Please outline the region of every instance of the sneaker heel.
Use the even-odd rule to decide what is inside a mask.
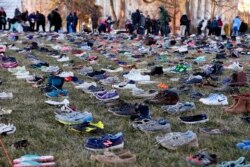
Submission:
[[[190,147],[199,147],[199,145],[198,140],[194,140],[192,141],[188,144]]]

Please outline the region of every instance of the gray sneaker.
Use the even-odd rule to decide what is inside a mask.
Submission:
[[[165,111],[163,112],[168,112],[170,114],[177,114],[190,111],[193,110],[197,109],[196,108],[194,103],[192,102],[187,102],[183,103],[178,103],[175,105],[163,105],[161,108]]]
[[[147,119],[143,119],[145,120],[138,121],[134,121],[132,125],[134,128],[140,130],[144,132],[151,132],[158,131],[171,132],[171,126],[169,121],[168,123],[168,121],[164,119],[153,120]]]
[[[158,136],[156,138],[157,143],[158,143],[162,146],[166,148],[171,150],[175,150],[179,147],[181,146],[188,145],[192,147],[198,147],[198,142],[197,135],[192,131],[188,130],[187,132],[173,132],[169,133],[162,137]]]

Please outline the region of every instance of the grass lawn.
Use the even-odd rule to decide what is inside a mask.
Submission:
[[[125,141],[125,148],[136,154],[137,158],[137,162],[126,166],[143,167],[149,167],[153,166],[158,167],[183,167],[187,166],[185,159],[188,155],[193,154],[202,149],[207,148],[209,152],[217,154],[219,162],[238,159],[241,156],[245,156],[248,161],[250,161],[250,152],[238,150],[235,145],[242,140],[246,139],[250,139],[250,126],[241,120],[239,115],[233,115],[222,111],[221,106],[207,106],[201,103],[196,99],[192,99],[188,95],[180,94],[180,101],[183,102],[187,101],[196,103],[196,110],[182,115],[190,115],[202,113],[206,113],[209,117],[209,121],[203,124],[191,125],[182,124],[178,119],[179,115],[174,116],[163,112],[159,105],[150,105],[151,115],[156,118],[161,117],[168,119],[171,123],[171,128],[173,132],[192,130],[197,133],[197,127],[207,127],[216,128],[223,126],[229,130],[229,134],[214,136],[209,136],[198,132],[199,148],[181,148],[175,151],[170,151],[159,146],[155,141],[156,135],[164,135],[164,133],[143,133],[132,128],[130,119],[116,116],[108,112],[106,106],[100,105],[99,101],[77,89],[75,89],[72,83],[65,83],[64,88],[68,89],[71,104],[81,111],[88,111],[93,113],[95,122],[102,121],[105,126],[105,133],[109,133],[113,134],[120,131],[124,133]],[[88,137],[97,137],[102,134],[79,134],[69,131],[67,127],[55,121],[54,107],[43,103],[47,98],[38,88],[34,88],[24,80],[18,80],[6,70],[2,68],[0,71],[0,76],[3,80],[3,84],[0,87],[1,92],[13,92],[14,96],[13,100],[0,100],[0,106],[6,108],[12,109],[13,113],[7,116],[1,117],[1,123],[12,123],[16,126],[17,130],[13,135],[5,136],[1,136],[2,141],[4,142],[12,159],[17,158],[27,153],[43,155],[54,155],[57,163],[59,167],[69,167],[106,166],[104,164],[93,162],[89,158],[92,152],[85,150],[83,146]],[[16,53],[15,51],[7,50],[6,55],[15,57],[21,65],[25,65],[32,74],[38,74],[47,75],[39,70],[30,68],[30,62],[26,60],[23,53]],[[33,50],[32,54],[47,62],[51,65],[57,65],[66,71],[71,70],[70,67],[63,66],[53,58],[46,55],[46,53]],[[111,65],[117,67],[112,61],[107,59],[96,51],[90,51],[94,55],[99,55],[98,65],[92,65],[95,70]],[[143,101],[143,99],[133,97],[129,91],[119,89],[120,99],[133,103]],[[158,77],[150,77],[155,80],[168,84],[170,86],[178,86],[176,82],[169,81],[169,77],[181,77],[183,74],[169,74]],[[32,144],[25,148],[19,149],[12,148],[10,144],[26,138]],[[105,46],[124,47],[131,47],[131,41],[124,41],[119,46],[117,42],[107,42]],[[4,154],[2,148],[0,148],[0,167],[8,167],[7,159]],[[196,90],[208,94],[213,92],[212,87],[203,87],[193,86]],[[152,56],[147,55],[142,60],[149,62],[153,62],[167,67],[165,63],[155,61]],[[84,61],[66,52],[76,63],[80,63],[84,65],[89,65],[89,62]],[[241,56],[240,61],[244,63],[250,60],[249,56]],[[168,60],[179,60],[170,51],[170,56],[167,57]],[[207,55],[207,64],[216,56],[214,54]],[[74,71],[77,77],[84,80],[90,81],[92,80],[78,74]],[[145,85],[139,87],[146,88],[157,88],[156,85]],[[26,47],[26,44],[17,43],[16,45],[21,48]],[[66,40],[59,43],[74,46]],[[229,76],[232,71],[226,71],[223,76]],[[248,92],[249,88],[241,88],[241,92]],[[1,37],[0,40],[9,42],[6,37]],[[139,68],[150,68],[145,65],[138,65]],[[119,58],[126,60],[124,55],[120,53]],[[19,40],[27,41],[21,34]],[[194,54],[199,55],[196,51],[192,51],[189,55]],[[38,38],[37,41],[44,41],[44,38]],[[193,65],[193,68],[197,68],[202,65]],[[232,100],[229,96],[229,104],[232,104]],[[120,80],[122,78],[121,72],[119,73]],[[45,44],[51,42],[45,40]],[[112,86],[104,86],[110,89]],[[60,42],[52,42],[55,44]]]

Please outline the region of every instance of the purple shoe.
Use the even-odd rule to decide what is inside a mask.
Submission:
[[[119,98],[119,97],[118,93],[114,90],[109,90],[111,91],[106,91],[98,93],[95,94],[95,96],[98,100],[105,101],[114,100]]]

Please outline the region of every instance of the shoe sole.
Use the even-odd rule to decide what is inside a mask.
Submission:
[[[89,148],[85,146],[84,145],[85,149],[86,149],[90,151],[95,151],[99,152],[97,151],[103,152],[104,151],[118,149],[122,149],[124,146],[124,142],[118,145],[103,149],[97,149]]]
[[[208,122],[210,120],[208,118],[204,120],[197,121],[193,122],[188,122],[184,121],[179,118],[180,121],[185,124],[196,124]]]

